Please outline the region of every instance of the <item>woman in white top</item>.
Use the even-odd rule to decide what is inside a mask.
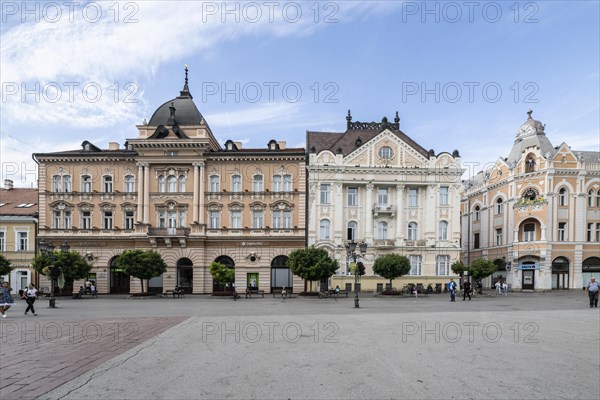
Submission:
[[[37,298],[37,289],[35,289],[34,285],[30,283],[27,289],[24,293],[25,298],[28,305],[27,309],[25,311],[25,315],[27,315],[30,310],[34,316],[37,316],[37,313],[35,313],[34,306],[35,301]]]

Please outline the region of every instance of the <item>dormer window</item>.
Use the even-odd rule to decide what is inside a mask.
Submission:
[[[525,171],[526,173],[530,173],[535,171],[535,163],[536,165],[535,159],[533,155],[530,155],[527,159],[525,163]]]
[[[269,140],[268,146],[269,150],[279,150],[279,146],[277,142],[275,140],[271,140],[270,142]]]

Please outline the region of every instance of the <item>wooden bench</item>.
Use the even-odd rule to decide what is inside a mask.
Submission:
[[[262,299],[263,297],[264,299],[264,290],[248,290],[247,292],[246,290],[245,298],[252,298],[252,295],[260,295]]]
[[[335,289],[331,290],[323,291],[319,292],[319,298],[326,298],[335,297],[336,295]],[[338,295],[340,296],[344,294],[347,299],[348,297],[349,292],[345,290],[340,290]]]
[[[272,293],[274,299],[277,296],[281,297],[282,291],[283,290],[279,290],[277,291],[273,291]],[[290,291],[287,291],[287,298],[292,298],[294,297]]]
[[[184,297],[184,293],[185,294],[183,290],[165,290],[161,295],[162,298],[166,298],[170,295],[174,296],[173,297],[173,298],[178,297],[176,298]]]

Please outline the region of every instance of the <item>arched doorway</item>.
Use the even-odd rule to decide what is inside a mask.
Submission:
[[[569,261],[564,257],[558,257],[553,260],[552,265],[552,288],[557,290],[562,289],[569,289]]]
[[[288,257],[283,255],[274,257],[271,263],[271,292],[275,292],[280,291],[285,287],[290,293],[293,292],[293,288],[292,273],[287,265]]]
[[[110,262],[110,294],[122,294],[130,292],[130,277],[121,269],[117,267],[116,263],[117,257],[113,257]]]
[[[496,287],[494,286],[497,281],[506,282],[507,273],[506,272],[506,263],[504,259],[497,259],[492,262],[496,265],[496,271],[492,274],[492,278],[490,283],[492,288]]]
[[[235,284],[235,276],[232,282],[224,283],[217,282],[213,280],[213,292],[232,291]],[[224,265],[228,268],[235,269],[235,263],[231,257],[227,256],[218,256],[214,261]]]
[[[522,280],[522,290],[534,290],[535,286],[535,273],[538,268],[539,270],[539,259],[532,257],[528,257],[521,260],[520,259],[518,269],[521,270]]]
[[[193,293],[193,264],[191,260],[187,258],[180,258],[177,263],[177,280],[176,285],[184,291],[184,293]]]
[[[583,277],[582,287],[586,287],[592,276],[596,278],[597,281],[600,281],[600,257],[589,257],[583,261],[582,266],[582,279]]]

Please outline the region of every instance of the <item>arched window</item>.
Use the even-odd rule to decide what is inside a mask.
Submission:
[[[330,238],[330,221],[325,219],[324,219],[320,221],[320,226],[319,230],[320,234],[319,236],[321,240],[329,240]]]
[[[185,192],[186,190],[186,179],[185,175],[180,175],[179,178],[179,192]]]
[[[533,223],[527,223],[524,225],[523,240],[524,242],[528,242],[535,241],[536,231],[535,224]]]
[[[412,222],[408,224],[408,240],[417,240],[417,230],[418,226],[417,223],[413,222]]]
[[[90,193],[92,189],[91,188],[91,178],[89,175],[85,175],[83,176],[82,177],[82,192],[86,193]]]
[[[387,222],[382,221],[378,223],[378,238],[381,240],[387,240],[388,238],[388,226]]]
[[[134,176],[130,175],[126,175],[124,178],[124,186],[125,184],[124,191],[127,193],[131,193],[135,191],[134,188]]]
[[[439,224],[439,240],[448,240],[448,222],[444,221],[440,221]]]
[[[503,212],[503,202],[502,198],[498,198],[496,202],[496,214],[502,214]]]
[[[165,192],[165,177],[162,175],[161,174],[158,178],[159,190],[159,192]]]
[[[105,193],[112,193],[113,191],[113,183],[112,176],[105,175],[103,178],[103,188]]]
[[[480,208],[481,207],[477,206],[475,207],[474,220],[475,221],[479,221],[480,219]]]
[[[167,177],[167,185],[168,191],[169,193],[173,193],[177,191],[177,181],[175,176],[171,175]]]
[[[559,202],[559,206],[567,206],[568,202],[567,201],[567,191],[564,187],[559,190],[559,194],[558,198]]]
[[[348,222],[347,233],[347,239],[350,240],[357,240],[358,236],[358,226],[357,222],[353,221]]]
[[[262,175],[254,175],[253,180],[253,191],[256,192],[262,192],[263,190],[263,179]]]

